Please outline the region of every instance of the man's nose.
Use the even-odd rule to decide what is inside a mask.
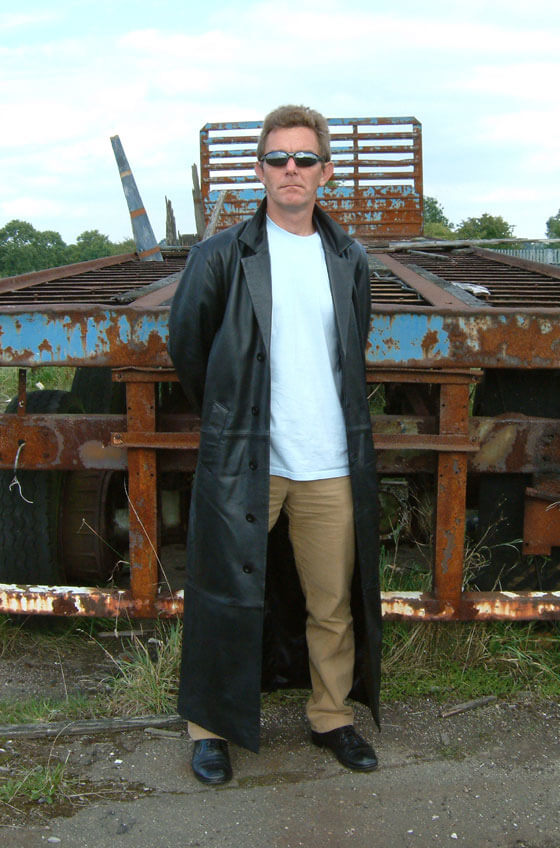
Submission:
[[[297,166],[294,157],[290,154],[288,154],[288,160],[286,163],[286,170],[293,171],[297,169]]]

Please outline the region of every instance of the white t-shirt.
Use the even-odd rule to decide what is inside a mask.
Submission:
[[[299,236],[286,231],[267,218],[267,232],[271,263],[272,290],[271,367],[271,442],[270,473],[294,480],[311,480],[345,476],[349,473],[345,425],[341,405],[341,367],[333,304],[323,247],[319,235]]]

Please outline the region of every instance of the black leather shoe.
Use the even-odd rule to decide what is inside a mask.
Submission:
[[[311,737],[314,744],[320,747],[327,747],[334,754],[341,764],[350,769],[361,771],[372,771],[376,769],[378,764],[377,758],[374,750],[354,729],[352,725],[346,725],[325,733],[312,732]]]
[[[232,778],[232,770],[229,755],[228,744],[225,740],[210,738],[195,741],[191,763],[195,777],[202,783],[215,785],[224,784]]]

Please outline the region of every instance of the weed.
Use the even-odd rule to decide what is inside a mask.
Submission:
[[[100,698],[89,698],[84,695],[67,695],[64,699],[49,697],[32,697],[24,699],[0,699],[0,724],[24,724],[36,722],[50,722],[62,719],[81,719],[97,716],[107,710]]]
[[[68,777],[66,770],[66,764],[58,762],[52,766],[50,762],[46,765],[36,765],[30,768],[15,767],[8,776],[0,775],[0,801],[10,805],[20,802],[37,801],[49,804],[67,797],[74,788],[76,781]]]
[[[560,694],[560,653],[558,649],[559,626],[553,623],[493,622],[470,622],[422,623],[388,622],[383,630],[385,642],[383,688],[386,701],[421,695],[429,695],[446,702],[450,697],[467,700],[491,693],[501,696],[511,695],[521,690],[534,689],[542,696],[558,698]]]
[[[110,704],[113,713],[121,715],[134,715],[150,713],[165,714],[176,712],[176,704],[181,647],[182,631],[181,623],[177,621],[169,624],[158,623],[155,636],[148,640],[147,645],[137,637],[128,640],[128,646],[124,655],[113,660],[117,669],[117,674],[109,683],[111,689]]]

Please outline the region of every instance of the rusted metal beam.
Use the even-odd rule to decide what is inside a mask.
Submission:
[[[525,491],[525,499],[523,541],[523,555],[550,555],[553,547],[560,547],[560,478],[549,480],[540,480],[542,488],[527,487]]]
[[[37,284],[74,276],[103,268],[114,266],[137,258],[137,253],[125,253],[71,264],[8,277],[0,278],[0,292],[21,290]]]
[[[151,618],[181,616],[183,611],[183,592],[158,594],[153,600],[134,598],[130,591],[64,586],[52,587],[31,585],[23,586],[0,584],[0,613],[57,615],[68,616]],[[440,602],[433,594],[424,592],[381,592],[382,610],[384,618],[417,621],[487,620],[496,619],[505,620],[560,619],[560,592],[464,592],[459,607]]]
[[[381,592],[383,616],[390,620],[403,619],[428,621],[475,620],[479,621],[496,620],[528,620],[535,619],[556,620],[560,619],[560,592],[464,592],[458,605],[439,601],[432,593],[409,592]]]
[[[464,309],[464,304],[460,299],[441,287],[417,273],[410,268],[397,261],[395,258],[386,254],[380,253],[375,256],[400,279],[420,294],[429,303],[436,307],[445,307],[455,309]]]
[[[542,309],[530,314],[513,309],[498,310],[486,307],[474,313],[463,306],[463,310],[448,311],[418,306],[377,306],[372,318],[366,356],[369,368],[450,369],[491,368],[557,368],[560,354],[560,310]],[[132,305],[112,308],[61,306],[29,308],[6,307],[0,317],[0,365],[30,367],[49,364],[62,366],[107,365],[114,367],[169,368],[171,364],[166,349],[168,333],[168,307],[142,309]]]
[[[466,369],[437,369],[417,369],[411,370],[374,368],[370,367],[366,373],[367,383],[412,383],[437,384],[474,383],[479,382],[482,376],[482,372],[478,370]]]
[[[436,517],[433,580],[433,585],[437,598],[443,603],[458,607],[461,598],[466,504],[467,459],[466,452],[443,453],[439,451],[437,465],[436,502]],[[469,385],[442,385],[440,389],[439,430],[442,436],[455,436],[466,440],[468,433]]]
[[[532,271],[539,271],[548,278],[560,280],[560,268],[553,265],[539,262],[501,253],[480,247],[477,247],[472,250],[477,255],[496,262],[496,263],[508,265],[515,268],[519,268]]]
[[[129,509],[129,546],[131,569],[131,591],[135,599],[153,602],[157,594],[159,541],[158,536],[158,513],[156,451],[151,448],[129,448],[128,453]],[[155,431],[156,419],[156,408],[155,385],[151,383],[127,383],[126,392],[128,429],[150,433]]]
[[[134,434],[126,432],[126,417],[121,415],[56,415],[36,414],[0,415],[0,468],[12,468],[19,444],[26,442],[19,461],[19,468],[72,470],[91,469],[126,469],[125,441],[134,439],[136,445],[164,449],[160,457],[160,469],[192,469],[198,447],[200,421],[196,415],[167,413],[159,416],[159,432]],[[450,435],[441,438],[435,431],[436,423],[432,416],[373,415],[372,429],[378,454],[378,467],[384,473],[411,473],[434,470],[434,450],[459,449],[468,451],[468,472],[473,473],[537,473],[560,474],[560,422],[554,419],[505,416],[499,418],[473,417],[469,419],[469,439]],[[113,439],[113,434],[122,434],[122,440]]]
[[[193,450],[198,449],[200,438],[199,433],[148,433],[140,431],[129,431],[113,433],[111,439],[111,443],[116,446],[124,446],[128,448],[134,447],[138,448],[171,449]]]

